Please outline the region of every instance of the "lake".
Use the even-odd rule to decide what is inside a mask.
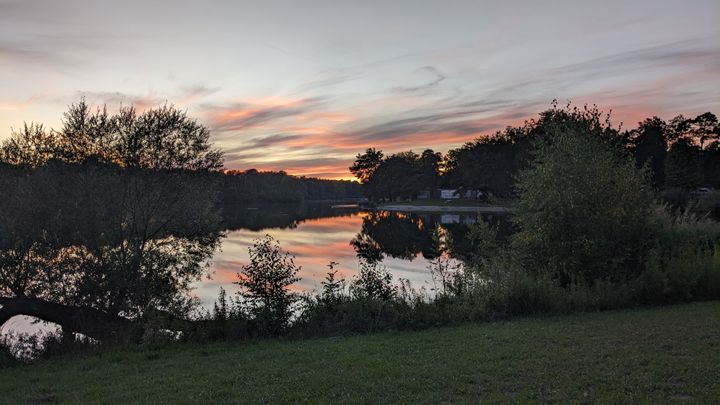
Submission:
[[[305,204],[224,207],[223,212],[225,234],[220,249],[212,258],[209,274],[193,285],[192,295],[198,298],[204,307],[211,309],[222,286],[232,296],[238,289],[234,282],[241,267],[249,262],[248,247],[252,246],[254,240],[267,234],[278,240],[282,248],[295,256],[295,263],[301,267],[300,281],[292,287],[296,292],[309,292],[320,289],[330,262],[335,262],[339,275],[349,282],[358,271],[360,257],[381,263],[390,271],[395,282],[402,278],[408,280],[415,289],[425,289],[428,294],[433,295],[433,278],[429,267],[432,260],[445,253],[452,262],[469,250],[466,236],[469,225],[476,221],[478,215],[469,212],[413,213],[378,211],[364,211],[352,206],[334,206],[328,203],[309,203]],[[3,332],[15,331],[32,332],[43,329],[41,325],[30,325],[27,319],[17,317],[4,326]],[[508,216],[501,214],[482,214],[485,220],[497,226],[501,238],[511,232]]]
[[[236,281],[239,268],[249,262],[248,247],[252,246],[254,240],[267,234],[279,241],[282,248],[295,256],[295,263],[301,267],[300,280],[293,288],[298,292],[308,292],[320,289],[330,262],[335,262],[339,275],[349,281],[358,271],[360,257],[379,262],[389,270],[394,280],[407,279],[415,289],[425,288],[431,294],[434,285],[429,263],[441,254],[441,245],[447,246],[449,234],[453,240],[450,256],[459,257],[467,247],[463,244],[469,225],[476,221],[477,214],[468,212],[410,213],[379,211],[361,211],[358,207],[334,206],[327,204],[303,204],[299,205],[277,205],[269,207],[233,207],[225,209],[224,216],[228,229],[220,250],[213,258],[209,277],[195,284],[195,294],[206,307],[212,307],[221,286],[231,294],[237,291]],[[509,232],[508,215],[483,215],[485,220],[498,225],[501,234]]]

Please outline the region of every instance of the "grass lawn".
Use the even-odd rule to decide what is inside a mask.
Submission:
[[[407,403],[478,402],[583,402],[646,403],[688,401],[707,403],[720,401],[720,301],[650,309],[530,319],[412,332],[382,333],[369,336],[231,344],[181,345],[160,349],[120,349],[77,357],[60,357],[28,366],[0,370],[0,401],[7,403],[144,403],[327,402],[398,402]]]

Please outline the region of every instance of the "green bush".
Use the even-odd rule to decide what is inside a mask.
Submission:
[[[514,221],[520,230],[513,238],[513,250],[525,269],[554,278],[563,286],[579,283],[591,284],[597,280],[620,282],[634,278],[641,271],[643,252],[647,241],[652,201],[647,171],[638,170],[632,160],[618,153],[600,139],[579,131],[571,124],[547,128],[552,141],[539,145],[533,166],[520,175],[518,185],[521,191],[515,212]]]
[[[282,251],[278,242],[268,234],[265,237],[255,240],[253,246],[249,247],[250,263],[243,266],[238,274],[239,280],[235,283],[241,287],[239,294],[242,298],[241,304],[245,306],[243,311],[248,313],[260,328],[262,333],[273,335],[281,333],[287,326],[293,311],[293,305],[299,297],[288,288],[298,280],[297,275],[301,268],[295,265],[294,256],[287,252]]]
[[[362,300],[368,300],[389,301],[394,299],[398,290],[392,283],[392,276],[384,266],[375,262],[365,260],[361,260],[358,274],[352,281],[350,285],[350,292],[353,297]]]

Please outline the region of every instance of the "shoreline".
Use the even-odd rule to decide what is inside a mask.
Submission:
[[[501,206],[422,206],[398,204],[388,204],[376,207],[376,210],[413,212],[469,212],[492,213],[512,213],[512,208]]]

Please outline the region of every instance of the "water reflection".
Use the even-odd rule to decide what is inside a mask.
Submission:
[[[350,205],[334,205],[322,203],[293,203],[288,204],[236,205],[226,205],[221,208],[224,228],[231,230],[246,229],[256,231],[273,228],[296,228],[299,223],[314,219],[333,217],[349,216],[359,212],[359,207]]]
[[[439,239],[436,234],[436,228],[432,222],[425,218],[402,213],[382,211],[374,211],[364,217],[361,230],[351,242],[358,255],[370,261],[381,261],[385,255],[399,259],[412,260],[420,254],[425,259],[435,259],[440,253]]]
[[[358,255],[367,260],[380,262],[388,268],[396,280],[400,278],[408,279],[415,288],[433,289],[432,277],[428,268],[430,261],[445,252],[452,257],[461,258],[473,247],[466,237],[470,224],[476,222],[477,216],[471,213],[415,214],[382,211],[364,212],[357,208],[343,207],[332,207],[327,204],[306,204],[265,207],[233,207],[224,211],[227,233],[222,243],[222,250],[213,257],[211,278],[197,283],[195,293],[205,305],[212,305],[221,286],[230,292],[238,290],[232,283],[240,266],[249,261],[247,248],[252,245],[252,240],[267,234],[280,241],[282,247],[296,256],[296,263],[302,267],[300,274],[301,280],[294,288],[301,291],[317,290],[327,271],[327,264],[331,261],[337,262],[340,275],[349,280],[358,270]],[[483,219],[497,227],[500,238],[505,238],[512,231],[506,215],[485,215]]]
[[[365,212],[356,207],[333,207],[328,204],[295,204],[266,206],[236,206],[224,208],[222,226],[225,231],[220,250],[212,258],[210,275],[193,284],[192,294],[198,297],[205,307],[211,309],[221,286],[231,294],[238,290],[234,283],[239,268],[249,262],[248,249],[256,238],[268,234],[280,241],[282,247],[296,256],[296,263],[302,267],[300,274],[301,280],[293,287],[298,291],[311,291],[320,288],[320,283],[326,275],[328,262],[339,263],[336,267],[341,277],[350,280],[358,271],[358,256],[371,261],[380,262],[388,268],[396,281],[401,278],[409,280],[415,288],[431,290],[434,286],[429,266],[431,261],[444,253],[453,258],[464,259],[468,253],[478,251],[472,239],[467,237],[470,225],[476,221],[476,215],[469,213],[415,214],[380,211]],[[483,219],[497,228],[499,238],[506,238],[512,231],[507,215],[484,215]],[[13,330],[29,332],[38,329],[23,318],[17,318],[6,325],[5,331]]]

